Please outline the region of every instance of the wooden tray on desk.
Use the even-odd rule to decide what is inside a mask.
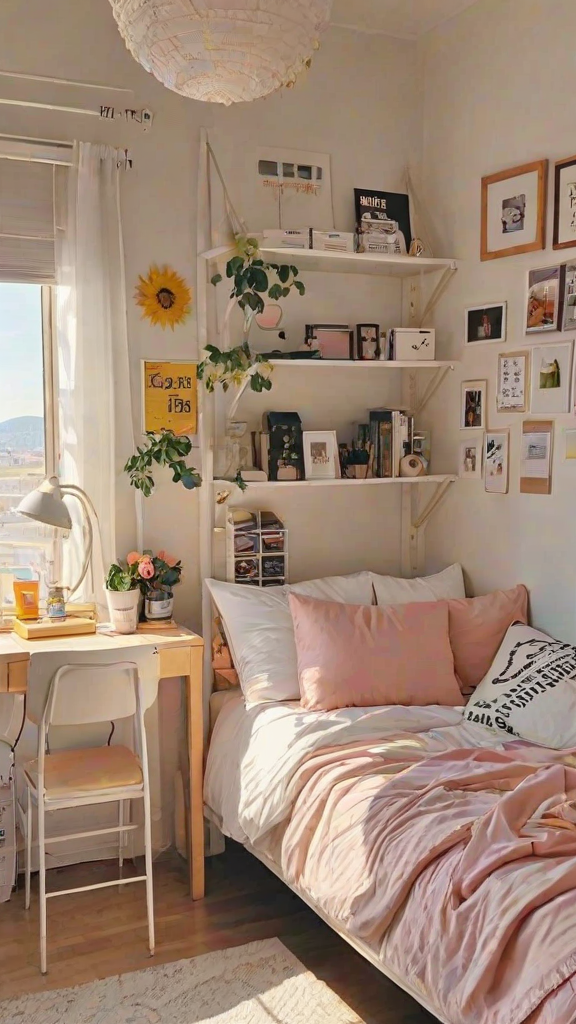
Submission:
[[[149,621],[139,622],[137,626],[137,633],[143,633],[156,634],[168,630],[173,630],[178,628],[177,624],[172,620],[160,620],[155,622]]]
[[[23,621],[15,619],[13,625],[13,632],[18,636],[26,640],[45,639],[53,637],[94,634],[96,630],[96,622],[91,619],[76,617],[68,617],[60,622],[46,618],[37,620]]]

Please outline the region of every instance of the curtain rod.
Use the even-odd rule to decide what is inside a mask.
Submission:
[[[111,91],[133,94],[133,90],[125,87],[117,87],[105,84],[85,82],[61,78],[18,72],[13,72],[4,70],[0,70],[0,76],[35,81],[94,89],[103,89]]]
[[[141,125],[145,133],[153,125],[153,114],[149,109],[117,108],[111,105],[100,105],[98,109],[81,108],[69,106],[0,97],[0,104],[45,110],[95,116],[102,120],[125,120]]]

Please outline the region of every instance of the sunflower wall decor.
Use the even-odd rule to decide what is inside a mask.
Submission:
[[[173,330],[175,325],[182,323],[187,319],[191,311],[192,293],[185,280],[170,267],[166,265],[160,267],[152,265],[146,277],[140,275],[135,294],[136,303],[143,309],[142,317],[149,319],[153,325],[159,325],[164,329],[168,326]]]

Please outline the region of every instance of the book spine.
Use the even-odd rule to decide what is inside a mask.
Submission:
[[[380,462],[378,475],[383,478],[389,478],[393,476],[393,428],[392,419],[380,422]]]

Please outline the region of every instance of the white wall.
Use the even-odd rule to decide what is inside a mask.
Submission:
[[[123,179],[123,206],[128,290],[131,294],[138,273],[145,272],[151,262],[169,262],[193,283],[195,279],[196,186],[199,127],[208,126],[216,146],[236,153],[238,175],[244,172],[253,145],[278,145],[331,153],[334,200],[338,228],[353,228],[353,186],[401,189],[404,164],[419,161],[421,134],[420,86],[413,43],[333,29],[327,33],[309,74],[292,90],[253,104],[224,109],[187,100],[163,88],[134,61],[123,45],[106,0],[3,0],[0,12],[0,68],[133,88],[126,105],[151,107],[155,115],[152,132],[144,134],[134,125],[104,122],[84,116],[0,106],[0,132],[44,138],[78,139],[130,146],[135,168]],[[299,497],[290,522],[294,577],[361,567],[371,558],[375,568],[399,568],[396,499],[385,501],[377,487],[343,502],[334,491],[329,504]],[[145,505],[145,542],[150,546],[173,548],[184,560],[187,575],[177,594],[176,614],[179,620],[198,627],[200,606],[197,531],[198,497],[164,479]],[[194,319],[170,333],[142,322],[129,294],[128,318],[135,417],[139,426],[139,360],[143,357],[194,357],[197,349]],[[105,104],[125,105],[122,93],[83,90],[0,79],[0,95],[81,106]],[[358,292],[339,302],[338,316],[392,323],[384,292],[371,291],[363,317],[359,313]],[[328,381],[336,405],[346,400],[346,386]],[[327,522],[331,531],[329,559],[323,550]],[[121,549],[133,547],[134,538],[122,537],[120,522]],[[383,404],[384,397],[371,395],[370,404]],[[349,419],[360,417],[363,407],[359,403]]]
[[[441,355],[462,360],[461,366],[430,406],[435,471],[454,471],[461,434],[458,428],[460,380],[488,379],[489,428],[511,427],[510,494],[503,496],[484,493],[483,482],[458,481],[427,531],[427,552],[430,569],[457,558],[465,567],[475,594],[524,581],[530,588],[534,623],[566,639],[576,641],[576,554],[574,519],[575,465],[563,462],[563,428],[576,425],[572,416],[556,417],[552,496],[534,496],[519,494],[519,451],[522,416],[494,412],[498,352],[568,337],[551,334],[525,337],[523,327],[527,268],[550,265],[570,258],[570,250],[555,254],[551,248],[553,166],[549,181],[547,251],[480,263],[480,180],[483,175],[546,157],[553,161],[573,154],[575,118],[569,94],[576,67],[576,7],[573,0],[481,0],[427,37],[421,46],[421,65],[425,86],[423,164],[428,208],[433,218],[438,255],[450,255],[464,261],[440,306],[436,320]],[[464,307],[503,300],[508,301],[508,340],[504,346],[486,346],[463,353]]]

